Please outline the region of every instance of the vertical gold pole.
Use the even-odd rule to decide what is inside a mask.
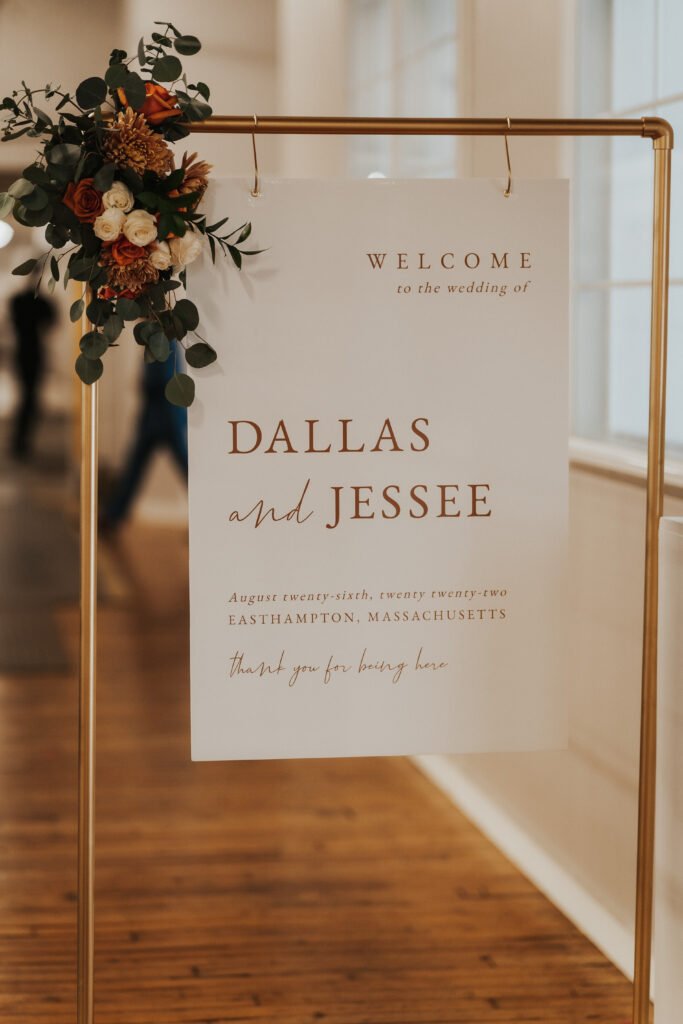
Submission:
[[[650,1017],[650,991],[653,909],[656,753],[658,582],[658,546],[659,524],[663,509],[665,434],[666,364],[670,214],[671,139],[667,138],[654,139],[654,201],[648,452],[642,678],[638,834],[633,1014],[634,1024],[648,1024]]]
[[[83,383],[81,393],[80,562],[80,610],[79,789],[78,846],[78,957],[77,980],[77,1024],[94,1024],[94,838],[96,670],[97,536],[98,392],[98,383],[89,386]]]

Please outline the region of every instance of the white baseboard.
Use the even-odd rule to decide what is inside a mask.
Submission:
[[[610,913],[484,792],[455,764],[446,755],[422,755],[413,758],[414,763],[531,882],[613,963],[631,980],[633,976],[633,933]]]

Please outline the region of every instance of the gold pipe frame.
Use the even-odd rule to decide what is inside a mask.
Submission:
[[[671,160],[674,138],[672,126],[663,118],[618,119],[398,118],[217,116],[190,125],[192,132],[217,134],[420,135],[590,137],[615,136],[651,139],[654,150],[654,195],[652,289],[643,634],[634,976],[632,1024],[650,1024],[650,988],[653,918],[654,836],[655,818],[658,592],[658,525],[663,511]],[[94,1023],[94,849],[96,621],[97,599],[97,384],[82,387],[81,422],[81,628],[80,665],[78,871],[78,952],[77,1023]]]

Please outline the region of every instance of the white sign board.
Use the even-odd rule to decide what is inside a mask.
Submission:
[[[496,181],[263,181],[261,197],[253,199],[246,182],[216,181],[207,196],[208,223],[229,211],[232,224],[254,222],[249,247],[268,250],[246,260],[241,274],[225,259],[213,267],[207,257],[191,275],[190,292],[202,315],[202,333],[218,350],[218,363],[197,373],[197,397],[189,415],[192,757],[199,760],[538,749],[564,745],[566,721],[564,692],[567,501],[568,190],[566,181],[516,181],[509,200]]]

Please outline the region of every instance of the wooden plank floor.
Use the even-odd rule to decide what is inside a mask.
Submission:
[[[376,759],[299,762],[191,764],[189,757],[185,540],[177,531],[137,529],[124,538],[123,551],[133,597],[102,609],[100,620],[96,996],[98,1024],[223,1024],[254,1021],[282,1024],[475,1024],[621,1022],[629,1018],[630,985],[406,760]],[[0,679],[0,1021],[4,1024],[73,1024],[75,937],[75,794],[76,684],[74,675]],[[65,609],[61,621],[75,655],[75,609]]]

